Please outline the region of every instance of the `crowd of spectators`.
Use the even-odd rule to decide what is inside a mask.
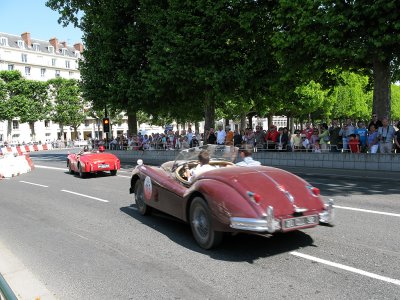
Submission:
[[[128,136],[119,136],[110,141],[109,148],[113,150],[167,150],[186,149],[205,144],[234,145],[240,147],[251,147],[256,151],[306,151],[319,153],[324,152],[381,153],[400,153],[400,131],[390,124],[385,116],[380,120],[375,112],[369,122],[359,121],[354,124],[352,119],[347,119],[341,126],[338,120],[333,120],[330,125],[323,123],[316,125],[307,122],[302,129],[295,129],[292,134],[287,127],[279,127],[272,125],[266,130],[258,125],[254,129],[248,128],[240,131],[236,130],[232,131],[230,127],[219,125],[216,130],[211,128],[203,134],[191,130],[174,131],[170,130],[163,133],[139,134]],[[106,141],[92,140],[94,148]],[[400,129],[400,122],[395,126]]]

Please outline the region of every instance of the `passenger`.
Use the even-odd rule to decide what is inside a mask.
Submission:
[[[89,147],[88,146],[84,146],[84,148],[78,153],[81,155],[85,153],[88,153],[89,151]]]
[[[251,155],[252,155],[252,153],[251,149],[247,148],[242,148],[240,151],[240,155],[243,160],[243,161],[236,163],[236,166],[260,166],[261,164],[260,162],[253,159]]]
[[[210,159],[209,154],[207,150],[203,150],[199,153],[198,158],[200,164],[196,166],[197,167],[190,170],[187,167],[185,171],[186,178],[187,177],[189,182],[191,182],[198,176],[203,173],[207,171],[213,170],[216,168],[208,164]]]

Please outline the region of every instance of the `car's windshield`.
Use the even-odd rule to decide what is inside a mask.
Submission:
[[[183,150],[178,154],[175,161],[174,166],[175,167],[187,161],[198,160],[199,153],[203,150],[207,150],[209,154],[211,160],[222,160],[230,162],[234,162],[237,157],[238,149],[237,147],[220,145],[208,144],[210,145],[206,145],[192,148]]]

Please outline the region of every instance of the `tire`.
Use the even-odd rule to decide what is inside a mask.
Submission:
[[[196,197],[192,202],[190,208],[190,224],[193,235],[195,239],[199,246],[205,249],[210,249],[215,247],[219,245],[222,241],[223,236],[223,232],[214,231],[212,227],[211,216],[207,203],[200,197]]]
[[[138,211],[141,215],[147,215],[150,213],[151,209],[145,202],[144,191],[143,182],[142,184],[141,180],[137,180],[135,186],[135,201]]]
[[[74,174],[74,172],[71,168],[71,164],[69,160],[68,159],[67,164],[69,170],[69,174]]]
[[[117,170],[110,170],[110,174],[113,176],[115,176],[117,174]]]
[[[79,173],[79,177],[81,178],[85,178],[86,177],[86,173],[84,172],[83,171],[80,165],[78,165]]]

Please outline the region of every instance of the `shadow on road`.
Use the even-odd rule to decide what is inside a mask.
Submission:
[[[143,216],[133,209],[135,206],[129,207],[121,207],[120,210],[130,216],[166,236],[171,240],[180,245],[186,248],[209,256],[214,259],[226,261],[245,261],[251,264],[256,260],[296,250],[304,247],[313,246],[313,240],[309,235],[302,231],[297,231],[289,233],[270,236],[261,236],[246,234],[240,234],[233,236],[227,234],[223,242],[218,248],[211,250],[205,250],[199,247],[192,236],[190,228],[187,224],[168,215],[155,211],[149,216]]]

